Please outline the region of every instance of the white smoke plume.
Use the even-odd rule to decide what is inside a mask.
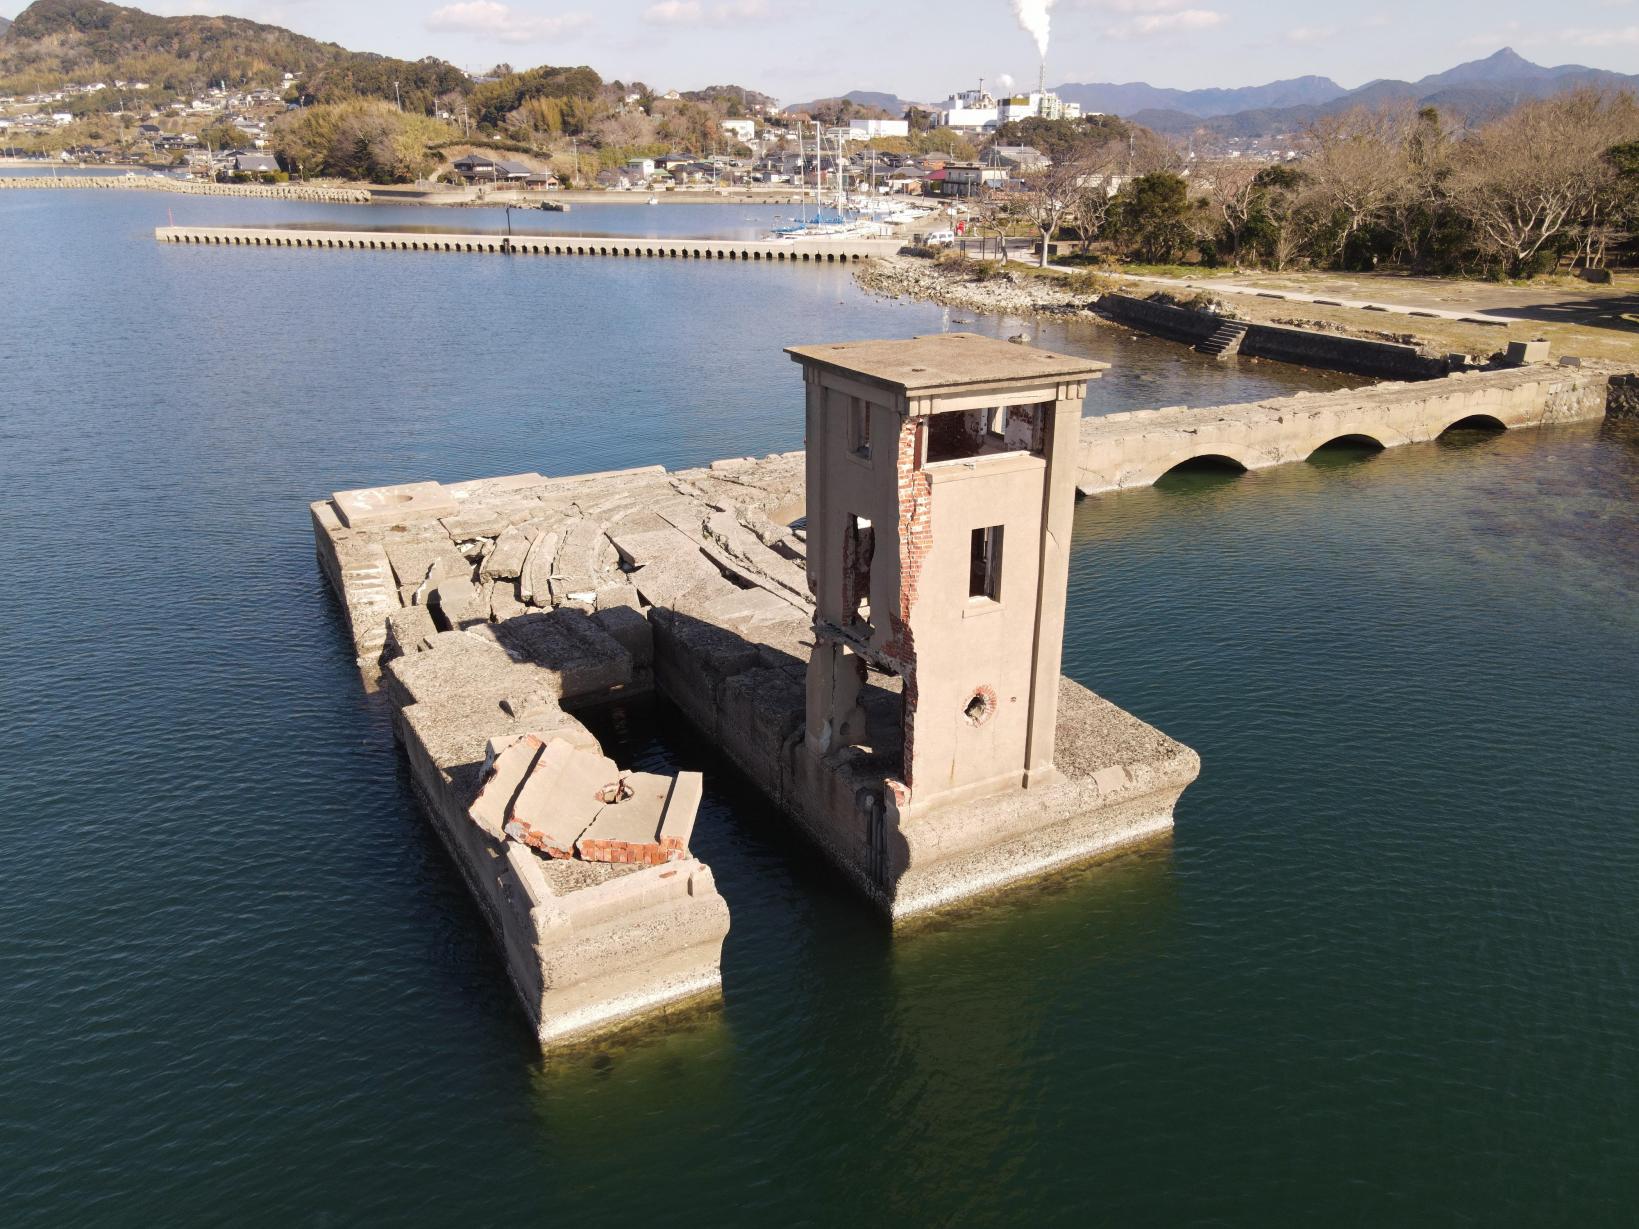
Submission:
[[[1015,79],[1011,74],[1005,73],[1001,73],[995,78],[995,82],[998,88],[1006,92],[1011,92],[1015,84]]]
[[[1037,46],[1040,60],[1045,61],[1048,48],[1050,28],[1050,11],[1055,0],[1012,0],[1012,8],[1020,27],[1032,36]]]

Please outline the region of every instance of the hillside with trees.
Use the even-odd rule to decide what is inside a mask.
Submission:
[[[1077,240],[1085,257],[1167,264],[1185,260],[1282,270],[1303,267],[1350,271],[1396,269],[1422,274],[1522,278],[1546,271],[1566,257],[1597,268],[1639,228],[1639,104],[1630,93],[1585,90],[1525,103],[1478,127],[1459,124],[1432,107],[1359,108],[1315,121],[1301,134],[1298,159],[1274,164],[1241,158],[1193,161],[1162,139],[1084,143],[1045,169],[1025,175],[1023,192],[997,195],[987,206],[998,222],[1028,222],[1036,232]]]
[[[99,0],[37,0],[21,12],[0,38],[0,93],[25,93],[56,88],[74,81],[133,79],[151,83],[156,90],[172,94],[195,91],[220,81],[232,86],[279,80],[284,72],[311,73],[348,55],[343,48],[292,33],[282,28],[233,17],[161,17]]]

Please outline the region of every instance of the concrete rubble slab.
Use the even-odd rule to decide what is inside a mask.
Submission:
[[[348,527],[385,526],[415,520],[435,519],[455,512],[458,506],[455,498],[437,482],[426,481],[414,483],[340,491],[332,494],[331,499],[342,524]]]
[[[499,533],[493,545],[485,555],[480,566],[480,576],[485,579],[505,579],[516,580],[521,574],[532,540],[530,533],[521,525],[509,525]]]
[[[494,839],[502,839],[507,816],[517,792],[534,766],[545,744],[538,736],[526,734],[509,741],[492,739],[486,753],[487,766],[480,789],[468,812],[470,818]]]
[[[574,747],[565,740],[555,738],[548,741],[521,786],[507,814],[505,833],[552,858],[573,858],[578,839],[602,809],[604,792],[619,780],[619,770],[611,759]]]
[[[672,778],[645,772],[631,772],[622,776],[604,797],[604,804],[576,842],[576,855],[587,861],[648,864],[666,860],[658,843],[658,832]]]
[[[537,533],[530,545],[520,572],[518,583],[519,598],[526,603],[539,606],[548,603],[554,563],[561,537],[560,532],[543,530]]]

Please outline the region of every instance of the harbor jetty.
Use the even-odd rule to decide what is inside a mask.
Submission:
[[[372,202],[369,189],[298,184],[232,184],[177,179],[161,175],[89,176],[0,176],[0,189],[61,189],[155,191],[194,195],[246,197],[337,204],[366,204]]]
[[[818,263],[859,262],[892,253],[900,246],[899,240],[875,238],[739,240],[675,237],[597,236],[402,231],[163,226],[155,229],[155,240],[164,244],[349,250],[477,253],[527,255],[570,255]]]
[[[1103,364],[968,334],[906,340],[806,346],[788,351],[802,367],[808,450],[672,471],[659,467],[551,478],[534,472],[450,484],[428,481],[335,493],[310,505],[319,563],[340,601],[364,681],[384,695],[426,811],[487,919],[540,1042],[554,1045],[719,993],[729,906],[689,842],[703,781],[628,772],[608,758],[581,718],[596,705],[655,692],[670,702],[875,906],[896,923],[1069,865],[1164,838],[1201,761],[1189,748],[1060,673],[1072,502],[1082,494],[1144,485],[1175,464],[1214,455],[1251,468],[1299,459],[1336,437],[1406,444],[1464,424],[1523,427],[1594,418],[1631,401],[1632,377],[1599,365],[1528,367],[1211,409],[1081,416]]]

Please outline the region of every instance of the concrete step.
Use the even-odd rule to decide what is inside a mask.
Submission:
[[[1242,322],[1225,320],[1219,323],[1210,336],[1195,347],[1198,352],[1221,358],[1225,358],[1237,353],[1249,326]]]

